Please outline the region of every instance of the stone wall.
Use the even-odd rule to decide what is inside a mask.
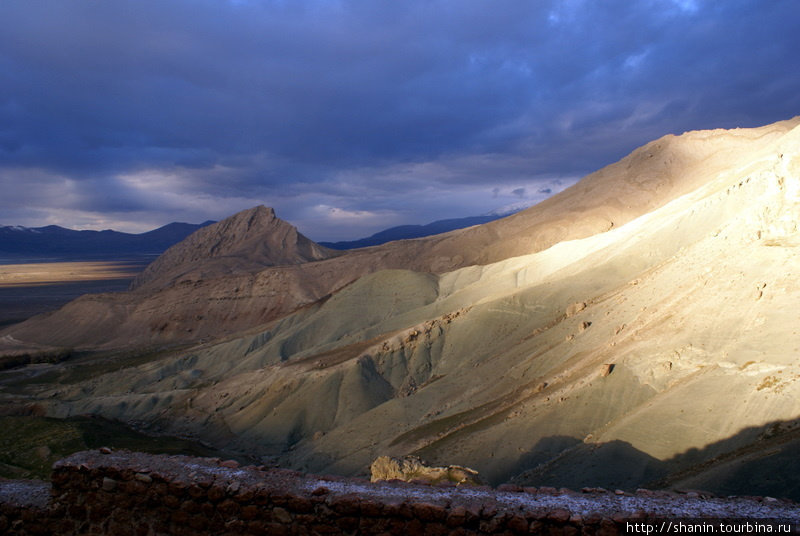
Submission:
[[[581,493],[547,488],[432,486],[394,482],[371,483],[364,480],[300,474],[289,470],[240,467],[236,462],[178,456],[158,456],[105,449],[78,453],[58,462],[54,467],[51,486],[40,482],[0,481],[0,534],[23,535],[33,534],[194,535],[221,534],[428,534],[617,534],[632,530],[632,523],[658,522],[663,519],[712,518],[794,522],[800,521],[800,508],[796,503],[767,498],[714,498],[698,492],[677,493],[640,490],[634,494],[585,488]]]

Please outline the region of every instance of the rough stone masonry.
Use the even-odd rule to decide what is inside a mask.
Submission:
[[[287,470],[239,466],[236,461],[178,456],[165,456],[104,449],[77,453],[55,464],[51,482],[0,480],[0,534],[20,535],[39,534],[179,535],[238,534],[300,535],[313,534],[542,534],[618,534],[658,527],[663,520],[708,523],[719,520],[789,526],[796,532],[800,521],[800,505],[791,501],[752,497],[717,498],[701,492],[661,492],[640,490],[633,494],[585,487],[580,493],[562,489],[441,485],[437,486],[392,481],[371,483],[362,479],[309,475]]]

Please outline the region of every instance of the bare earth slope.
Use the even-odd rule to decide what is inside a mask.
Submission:
[[[20,339],[58,318],[82,325],[90,311],[117,311],[121,332],[162,316],[172,300],[195,299],[196,314],[222,316],[210,299],[227,300],[227,315],[245,315],[246,323],[226,316],[230,336],[81,381],[53,366],[58,385],[31,387],[27,395],[53,417],[95,412],[119,420],[148,423],[151,429],[192,436],[274,458],[286,466],[313,471],[360,475],[378,455],[418,454],[435,465],[457,464],[475,468],[492,483],[511,480],[523,484],[634,488],[651,483],[697,483],[743,494],[755,467],[784,469],[760,485],[759,492],[800,496],[796,433],[800,425],[800,288],[796,287],[800,255],[800,123],[797,119],[757,129],[689,133],[656,141],[539,206],[505,220],[424,240],[400,242],[301,265],[275,267],[207,282],[182,278],[160,290],[106,298],[106,309],[77,303],[9,334]],[[218,336],[173,307],[167,321]],[[444,254],[462,243],[460,262]],[[151,342],[160,340],[151,327],[143,327]],[[271,311],[258,318],[244,306]],[[443,263],[461,264],[454,270],[436,268]],[[565,225],[571,213],[576,227]]]
[[[572,187],[534,207],[495,222],[422,239],[400,241],[338,255],[307,240],[291,226],[274,217],[271,209],[252,209],[202,230],[167,252],[137,280],[135,293],[85,296],[52,315],[38,317],[4,332],[19,340],[82,348],[125,348],[187,343],[225,336],[272,321],[348,285],[362,275],[382,269],[393,268],[439,273],[477,264],[484,265],[543,250],[559,242],[586,237],[618,227],[693,190],[724,171],[735,170],[774,150],[775,143],[798,123],[798,118],[759,128],[689,132],[679,136],[669,135],[641,147],[620,161],[590,175]]]

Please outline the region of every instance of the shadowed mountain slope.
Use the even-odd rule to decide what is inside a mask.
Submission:
[[[800,414],[800,289],[795,284],[800,264],[800,123],[797,119],[758,129],[690,133],[653,142],[548,201],[504,220],[431,238],[357,250],[338,257],[200,281],[182,275],[157,292],[141,289],[127,295],[81,299],[51,317],[7,333],[18,339],[55,319],[72,319],[72,331],[109,319],[88,316],[115,311],[119,332],[134,338],[143,325],[151,343],[188,338],[157,336],[145,319],[168,319],[162,331],[192,328],[217,338],[136,363],[121,360],[101,373],[87,364],[42,366],[34,372],[50,382],[35,381],[9,402],[38,405],[49,415],[63,417],[91,412],[127,422],[146,423],[150,430],[190,436],[270,458],[285,466],[317,472],[362,474],[376,456],[416,454],[436,465],[457,464],[475,468],[491,483],[513,480],[523,484],[563,483],[633,488],[653,482],[700,482],[708,488],[735,489],[737,476],[780,465],[796,448],[796,424]],[[195,315],[216,315],[214,322],[229,329],[226,335],[186,316],[193,296]],[[774,494],[799,489],[793,484],[760,482],[760,492]],[[468,260],[472,263],[449,271],[432,268]],[[461,261],[442,254],[461,243]],[[90,300],[106,300],[106,307],[92,307]]]

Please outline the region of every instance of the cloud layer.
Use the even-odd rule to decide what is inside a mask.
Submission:
[[[258,203],[268,204],[314,239],[333,240],[365,235],[386,226],[482,213],[525,198],[534,203],[657,136],[692,129],[759,125],[800,114],[800,33],[796,24],[800,11],[795,0],[730,1],[676,0],[611,1],[567,0],[532,2],[524,0],[336,1],[108,0],[103,2],[3,0],[0,13],[0,224],[47,224],[140,231],[174,220],[197,221],[220,218]]]

